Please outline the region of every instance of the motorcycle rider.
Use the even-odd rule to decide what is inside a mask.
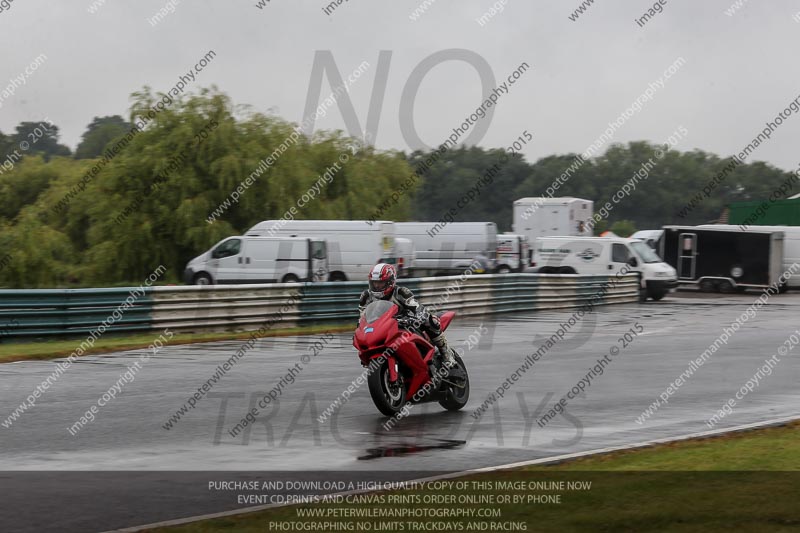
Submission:
[[[441,324],[438,316],[429,312],[416,299],[410,289],[396,285],[396,272],[393,265],[385,263],[378,263],[373,267],[368,275],[369,288],[363,291],[360,297],[359,308],[360,315],[362,315],[367,305],[377,300],[388,300],[395,304],[404,312],[419,318],[419,327],[428,334],[432,344],[437,348],[442,355],[444,362],[448,367],[452,367],[456,362],[453,355],[452,349],[448,348],[447,340],[441,329]]]

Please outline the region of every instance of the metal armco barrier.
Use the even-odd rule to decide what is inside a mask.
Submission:
[[[149,331],[151,327],[152,300],[150,296],[150,288],[144,288],[144,293],[140,290],[132,305],[123,312],[117,311],[131,295],[135,288],[103,288],[99,289],[44,289],[28,290],[20,289],[0,290],[0,343],[9,338],[28,338],[32,337],[86,335],[104,323],[109,324],[106,332]]]
[[[150,287],[108,328],[107,332],[144,331],[169,329],[180,332],[249,331],[264,326],[273,329],[310,325],[356,322],[358,296],[366,287],[366,282],[327,282],[325,283]],[[423,303],[439,310],[454,309],[462,316],[572,308],[587,304],[604,305],[639,301],[639,276],[634,274],[622,277],[536,274],[506,274],[438,277],[399,280],[401,284],[410,288]],[[0,342],[25,338],[85,335],[107,320],[129,295],[132,288],[114,289],[40,290],[0,290]]]

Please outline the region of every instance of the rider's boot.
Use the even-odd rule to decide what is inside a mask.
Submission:
[[[453,350],[448,346],[447,340],[443,332],[435,337],[431,338],[431,342],[439,349],[440,354],[442,354],[444,364],[449,368],[452,368],[456,363],[456,361],[453,354]]]

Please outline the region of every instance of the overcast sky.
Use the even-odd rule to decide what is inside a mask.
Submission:
[[[614,135],[615,143],[639,139],[662,142],[681,125],[689,131],[677,149],[698,148],[726,156],[740,151],[800,93],[800,73],[796,63],[800,26],[792,17],[800,10],[800,1],[746,2],[732,17],[724,13],[736,0],[668,0],[662,11],[640,28],[635,21],[653,2],[598,0],[574,21],[568,19],[580,0],[506,0],[504,9],[481,27],[476,20],[498,3],[493,0],[427,0],[431,6],[414,22],[409,15],[426,0],[348,0],[327,16],[322,9],[329,2],[310,0],[272,0],[261,10],[256,1],[171,0],[176,10],[154,26],[147,21],[168,4],[167,0],[106,0],[93,15],[87,11],[93,0],[14,0],[0,15],[0,93],[39,53],[48,59],[0,107],[0,130],[9,134],[18,122],[48,118],[62,129],[62,141],[74,148],[93,116],[127,114],[130,94],[145,85],[165,92],[210,49],[218,55],[198,77],[192,88],[215,84],[238,104],[248,104],[260,112],[269,110],[292,122],[302,121],[316,51],[329,49],[344,77],[365,60],[371,65],[349,91],[362,128],[365,124],[382,49],[393,51],[375,145],[380,148],[410,149],[400,130],[399,111],[402,91],[412,71],[429,55],[448,49],[467,49],[485,59],[499,84],[524,61],[532,67],[498,103],[480,147],[506,147],[527,129],[535,138],[523,152],[530,161],[555,153],[582,152],[680,56],[686,63]],[[463,61],[448,61],[435,66],[423,80],[415,101],[414,125],[427,144],[440,144],[482,101],[481,79],[476,69]],[[796,170],[800,116],[792,116],[749,158]],[[316,127],[346,129],[342,114],[335,107]],[[331,89],[326,79],[322,89],[323,98]]]

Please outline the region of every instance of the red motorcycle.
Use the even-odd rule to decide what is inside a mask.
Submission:
[[[378,411],[387,416],[394,416],[401,412],[407,403],[415,404],[436,401],[447,410],[458,410],[465,406],[469,397],[469,379],[465,365],[459,355],[453,355],[457,363],[451,368],[447,368],[426,334],[419,329],[419,318],[401,315],[397,305],[385,300],[377,300],[367,306],[355,332],[353,344],[358,351],[362,365],[370,367],[368,378],[369,391]],[[440,315],[441,329],[445,330],[455,315],[452,310]]]

